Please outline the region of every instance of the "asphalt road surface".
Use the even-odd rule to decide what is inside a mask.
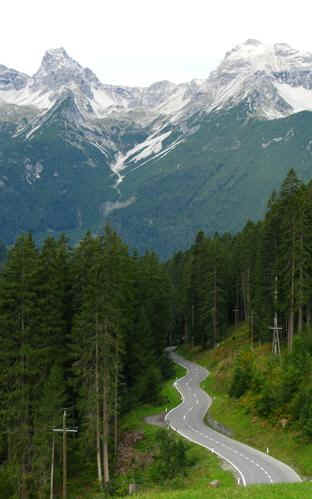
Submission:
[[[300,482],[301,478],[292,468],[269,455],[230,438],[209,428],[202,420],[213,400],[200,388],[200,382],[207,377],[209,373],[206,369],[179,356],[174,351],[169,354],[173,361],[187,369],[187,374],[175,382],[175,386],[183,398],[180,405],[170,411],[166,416],[166,421],[174,430],[187,439],[210,450],[229,463],[235,472],[239,484],[244,485],[259,483]]]

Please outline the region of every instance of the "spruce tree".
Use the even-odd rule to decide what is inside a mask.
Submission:
[[[8,260],[0,276],[0,385],[2,395],[0,399],[2,420],[2,429],[7,435],[6,459],[11,466],[15,466],[17,474],[17,488],[19,496],[23,499],[30,496],[33,478],[33,465],[32,461],[34,433],[33,429],[34,417],[34,407],[41,378],[41,360],[37,350],[37,343],[39,339],[40,311],[38,307],[38,252],[30,234],[19,238],[13,248],[9,251]]]

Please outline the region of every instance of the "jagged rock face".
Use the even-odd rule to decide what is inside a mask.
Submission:
[[[250,105],[250,112],[269,119],[287,116],[300,109],[312,109],[312,94],[302,93],[301,89],[311,90],[312,81],[312,55],[299,52],[286,44],[266,45],[256,40],[248,40],[243,44],[237,46],[227,53],[219,67],[211,75],[209,80],[214,90],[212,108],[219,109],[231,105],[236,105],[247,98]],[[299,88],[298,92],[290,92],[288,87]]]
[[[312,55],[298,51],[285,44],[266,45],[256,40],[248,40],[243,44],[235,47],[227,53],[218,68],[205,80],[193,80],[187,83],[177,85],[168,81],[157,82],[145,88],[134,88],[103,84],[89,68],[84,68],[69,56],[63,48],[48,50],[45,54],[39,69],[32,78],[4,66],[0,66],[0,98],[10,103],[25,105],[29,104],[41,109],[49,109],[63,93],[69,90],[77,95],[77,104],[89,119],[106,117],[113,114],[115,120],[120,115],[123,120],[125,113],[140,111],[137,119],[143,118],[140,112],[144,111],[144,119],[152,121],[159,115],[166,116],[172,120],[180,121],[201,109],[208,113],[214,110],[230,107],[244,101],[249,102],[249,112],[269,119],[285,116],[302,109],[311,109],[312,105],[309,101],[312,88]],[[8,92],[13,89],[16,93]]]
[[[311,70],[305,69],[297,69],[293,71],[284,71],[274,72],[273,75],[279,82],[283,84],[287,84],[293,87],[298,87],[300,86],[306,89],[312,89],[312,74]]]
[[[264,44],[256,40],[247,40],[246,42],[233,48],[231,51],[227,52],[223,61],[218,68],[218,73],[229,72],[248,72],[265,71],[270,73],[278,71],[284,71],[301,68],[312,68],[312,55],[308,53],[303,53],[290,47],[289,45],[280,43],[272,45]]]
[[[14,89],[16,90],[20,90],[25,87],[29,80],[29,77],[25,74],[9,68],[3,65],[0,65],[0,90],[4,90],[6,91]]]
[[[30,86],[35,90],[45,88],[53,91],[57,91],[65,87],[71,88],[75,88],[75,86],[84,94],[91,99],[93,98],[92,87],[99,88],[101,84],[93,72],[89,68],[84,68],[77,62],[68,56],[67,52],[62,48],[47,51],[44,56],[40,67],[33,77],[33,84]]]

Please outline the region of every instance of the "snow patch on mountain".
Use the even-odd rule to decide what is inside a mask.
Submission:
[[[115,161],[110,167],[112,171],[117,177],[117,182],[115,185],[116,189],[122,181],[124,177],[120,172],[129,166],[128,159],[130,163],[131,162],[137,162],[153,154],[155,154],[161,151],[163,141],[173,132],[169,131],[168,132],[158,135],[153,134],[143,142],[138,144],[127,152],[126,154],[118,153]]]
[[[0,98],[7,103],[16,105],[21,106],[32,106],[36,107],[40,109],[48,109],[52,104],[52,99],[53,92],[49,91],[43,92],[41,88],[35,91],[30,87],[28,86],[21,89],[0,90]]]
[[[110,165],[111,170],[117,177],[115,188],[119,191],[118,187],[125,177],[122,173],[124,170],[129,169],[129,173],[157,158],[163,157],[178,146],[184,139],[183,137],[179,137],[164,147],[164,141],[169,138],[172,133],[172,130],[160,133],[161,129],[158,129],[145,140],[129,150],[123,155],[120,151],[117,155],[114,163]]]
[[[279,95],[292,107],[294,113],[306,110],[312,111],[312,89],[308,89],[301,87],[295,87],[285,84],[279,83],[275,83],[275,86],[278,91]]]
[[[127,153],[127,158],[131,162],[137,162],[142,160],[154,154],[159,153],[162,149],[164,140],[171,135],[172,131],[170,131],[154,136],[152,135],[142,143],[135,146],[132,150]]]
[[[93,99],[90,99],[90,103],[95,113],[98,117],[101,117],[106,114],[105,112],[107,108],[114,105],[115,103],[113,99],[109,96],[107,92],[100,88],[96,89],[92,89],[93,97]]]
[[[132,172],[141,167],[146,165],[154,160],[163,158],[169,153],[176,148],[179,144],[184,142],[186,140],[183,138],[179,138],[174,141],[168,146],[159,152],[138,165],[133,168],[131,168],[131,172]]]
[[[281,141],[288,142],[293,136],[294,138],[295,133],[293,129],[291,129],[284,135],[286,136],[278,137],[274,137],[269,140],[270,141],[264,142],[260,146],[264,149],[275,143],[283,142]]]
[[[160,114],[170,115],[174,115],[189,103],[191,99],[190,96],[186,97],[186,90],[185,85],[181,85],[170,97],[170,99],[163,103],[157,108]]]
[[[117,201],[113,202],[109,201],[104,203],[101,208],[101,210],[104,216],[106,216],[113,211],[126,208],[135,202],[136,202],[136,198],[135,196],[131,196],[130,198],[124,201]]]

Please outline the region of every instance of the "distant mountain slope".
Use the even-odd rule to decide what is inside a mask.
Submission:
[[[180,249],[191,243],[197,231],[202,229],[209,233],[239,230],[249,218],[255,220],[263,216],[268,200],[273,189],[278,189],[290,168],[294,167],[302,178],[306,180],[312,177],[312,113],[303,112],[278,120],[245,120],[244,104],[225,112],[212,114],[201,120],[200,130],[178,145],[175,150],[163,158],[159,158],[143,166],[139,176],[131,173],[125,177],[122,187],[125,198],[131,193],[137,201],[124,211],[111,214],[112,221],[129,240],[133,239],[132,232],[136,232],[137,246],[143,249],[147,240],[163,254],[167,255],[174,249]]]
[[[272,189],[277,188],[291,166],[306,180],[311,177],[312,128],[312,54],[298,52],[285,44],[265,45],[253,39],[229,51],[216,70],[205,80],[197,80],[177,85],[167,81],[158,82],[146,88],[121,87],[103,84],[90,69],[82,67],[61,48],[47,51],[38,70],[32,77],[0,64],[0,239],[11,243],[20,231],[30,230],[42,238],[46,233],[66,231],[75,241],[86,230],[98,231],[109,220],[132,245],[142,250],[152,247],[165,256],[189,243],[200,228],[210,232],[237,231],[249,217],[255,219],[261,217]]]

